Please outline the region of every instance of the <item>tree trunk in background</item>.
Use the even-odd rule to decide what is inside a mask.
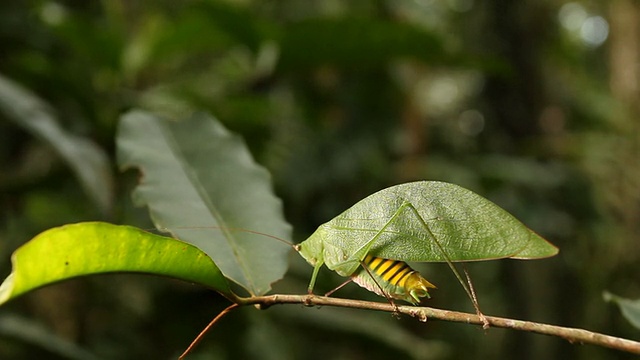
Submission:
[[[491,41],[487,46],[490,56],[497,56],[507,62],[510,72],[506,74],[488,75],[485,98],[489,104],[490,112],[486,126],[494,128],[495,133],[510,143],[485,144],[486,151],[495,151],[509,156],[526,157],[539,152],[534,144],[533,153],[528,149],[532,142],[540,145],[542,133],[539,119],[544,110],[551,102],[546,91],[544,71],[546,49],[545,47],[556,28],[555,9],[545,2],[513,0],[498,0],[486,4],[487,20],[485,26],[487,34],[484,38]],[[506,295],[509,308],[506,312],[522,318],[546,318],[556,310],[548,308],[554,296],[548,287],[539,287],[540,283],[551,281],[553,274],[534,273],[533,267],[522,266],[526,264],[509,262],[502,264],[502,277],[498,281],[504,281],[513,292]],[[505,338],[505,348],[501,353],[516,356],[521,360],[551,358],[558,354],[554,343],[543,337],[533,338],[524,334],[510,333]],[[487,140],[492,142],[496,140],[495,136]]]
[[[610,38],[609,39],[609,56],[610,76],[609,83],[612,95],[618,100],[626,105],[630,105],[636,112],[639,106],[638,67],[640,63],[639,36],[639,25],[640,17],[634,1],[628,0],[614,0],[609,3]]]
[[[612,206],[616,216],[621,218],[629,234],[637,234],[640,229],[640,164],[638,160],[640,156],[640,74],[640,10],[637,2],[630,0],[617,0],[609,2],[610,35],[609,50],[609,69],[610,75],[609,84],[612,95],[622,106],[622,111],[617,112],[612,120],[623,141],[618,144],[615,154],[620,157],[616,168],[612,169],[615,175],[612,184]]]
[[[547,5],[536,2],[509,0],[499,0],[491,3],[492,7],[488,8],[487,32],[491,34],[488,38],[494,40],[488,47],[493,50],[490,55],[496,55],[507,61],[511,71],[510,74],[490,77],[487,82],[488,99],[499,127],[508,130],[508,136],[518,140],[539,134],[538,118],[547,102],[543,81],[542,63],[543,45],[551,28],[548,24],[554,24],[553,14]]]

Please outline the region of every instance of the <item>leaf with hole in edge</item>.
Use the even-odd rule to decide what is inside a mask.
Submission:
[[[612,302],[616,303],[620,309],[622,314],[635,328],[640,329],[640,299],[633,300],[621,297],[611,293],[605,291],[603,294],[604,301]]]
[[[45,231],[20,247],[12,255],[13,271],[0,286],[0,304],[40,287],[71,278],[95,274],[122,272],[143,273],[170,277],[210,287],[228,297],[232,296],[226,280],[212,260],[204,253],[192,245],[175,239],[149,233],[134,227],[97,222],[88,222],[62,226]]]
[[[290,241],[291,227],[284,219],[282,203],[273,193],[269,173],[255,162],[242,139],[231,133],[211,116],[200,113],[182,121],[167,121],[147,112],[133,111],[122,116],[117,137],[118,162],[122,169],[137,167],[141,173],[141,180],[133,195],[136,204],[148,206],[152,220],[158,228],[168,230],[178,238],[195,245],[209,255],[227,278],[237,283],[253,295],[261,295],[270,290],[270,284],[282,278],[288,267],[288,255],[292,247],[259,234],[238,230],[243,229],[259,232]]]

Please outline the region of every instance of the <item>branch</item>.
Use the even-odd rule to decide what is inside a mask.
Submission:
[[[429,307],[399,306],[395,307],[391,304],[356,300],[309,295],[291,295],[275,294],[277,295],[259,296],[247,298],[237,298],[233,300],[239,305],[254,305],[263,310],[273,305],[282,304],[302,304],[306,306],[330,306],[371,310],[405,314],[412,317],[416,317],[419,321],[426,322],[428,318],[447,321],[481,325],[483,324],[480,318],[475,314],[444,310]],[[530,332],[563,338],[571,343],[591,344],[640,355],[640,342],[611,336],[585,330],[498,317],[485,316],[491,326]]]

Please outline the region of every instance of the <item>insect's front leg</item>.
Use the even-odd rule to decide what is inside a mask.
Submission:
[[[324,263],[324,261],[320,260],[318,260],[315,265],[314,268],[310,282],[308,288],[308,294],[313,294],[313,289],[320,269]]]

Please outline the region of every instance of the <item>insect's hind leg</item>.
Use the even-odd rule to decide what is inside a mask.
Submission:
[[[480,311],[479,306],[479,305],[474,287],[469,274],[466,268],[463,263],[463,269],[472,297],[472,301],[476,310],[478,316],[483,325],[483,329],[487,330],[490,326],[490,324],[488,320],[484,314]]]
[[[361,261],[360,264],[362,267],[367,273],[371,278],[372,280],[387,300],[392,306],[394,310],[393,314],[397,317],[399,316],[399,311],[398,307],[393,300],[393,298],[387,293],[376,279],[364,261]]]
[[[465,268],[464,270],[467,281],[465,282],[444,248],[435,235],[431,230],[426,222],[419,213],[417,209],[408,201],[401,205],[400,210],[406,208],[410,210],[411,212],[423,226],[428,235],[434,242],[446,261],[448,265],[467,294],[471,301],[475,309],[478,316],[483,324],[483,328],[487,329],[490,325],[485,315],[481,312],[475,291],[469,275]]]
[[[371,272],[364,261],[360,261],[360,265],[365,271],[375,285],[379,290],[381,294],[385,297],[392,306],[394,310],[394,315],[399,315],[399,310],[392,297],[384,289]],[[354,277],[349,277],[347,280],[335,288],[324,294],[324,296],[330,296],[337,291],[342,288],[346,285],[354,281]]]
[[[347,280],[335,288],[324,294],[324,296],[328,297],[332,295],[332,294],[353,281],[352,278],[348,278]]]

